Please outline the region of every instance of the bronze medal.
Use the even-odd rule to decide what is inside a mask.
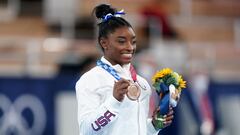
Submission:
[[[134,101],[138,99],[139,97],[141,92],[139,86],[136,84],[132,82],[131,82],[129,86],[128,85],[128,90],[127,95],[129,99]]]

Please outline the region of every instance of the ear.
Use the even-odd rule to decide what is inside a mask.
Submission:
[[[100,38],[100,44],[104,50],[107,50],[108,48],[108,40],[105,38]]]

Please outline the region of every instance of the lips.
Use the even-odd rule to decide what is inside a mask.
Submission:
[[[125,58],[129,58],[128,59],[132,58],[133,54],[123,54],[121,55]]]

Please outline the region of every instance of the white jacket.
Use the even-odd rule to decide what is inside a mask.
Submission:
[[[157,135],[158,133],[153,126],[151,121],[148,117],[149,107],[149,101],[151,93],[151,89],[149,85],[145,79],[137,75],[137,79],[139,83],[141,90],[141,94],[138,101],[129,100],[126,95],[124,99],[121,103],[113,97],[113,86],[116,79],[109,73],[102,68],[103,67],[96,66],[89,71],[82,75],[76,84],[76,92],[78,103],[78,119],[80,135]],[[121,77],[127,79],[132,80],[131,75],[129,70],[130,64],[122,66],[116,65],[112,66],[103,56],[101,59],[105,63],[106,63],[113,67]]]

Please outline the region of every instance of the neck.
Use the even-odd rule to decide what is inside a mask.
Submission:
[[[124,64],[119,63],[112,60],[111,58],[104,56],[105,59],[110,62],[113,66],[118,64],[122,67]]]
[[[103,57],[108,61],[113,65],[119,64],[113,61],[109,58],[105,56]]]

